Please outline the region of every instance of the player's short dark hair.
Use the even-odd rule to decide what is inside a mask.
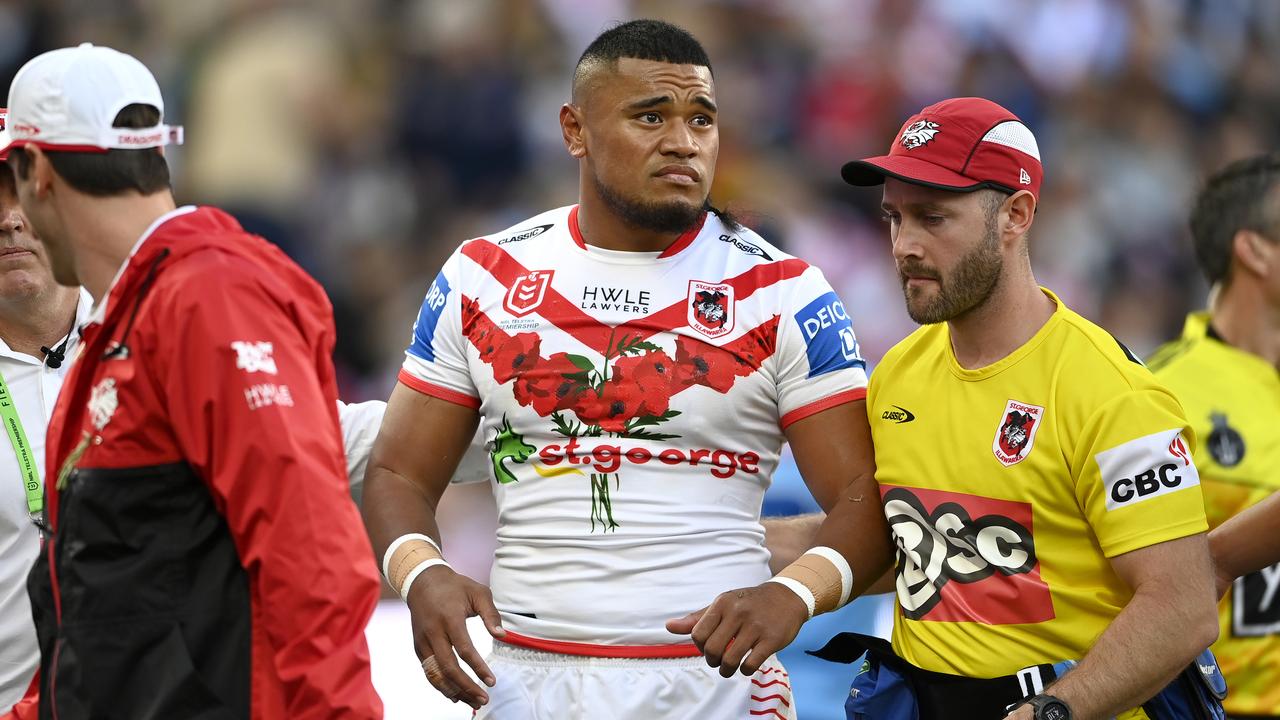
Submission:
[[[166,160],[157,148],[142,149],[109,149],[105,153],[49,151],[46,154],[55,172],[77,191],[96,196],[112,196],[132,192],[148,195],[170,188],[170,174]],[[161,115],[158,109],[150,105],[132,104],[120,110],[113,123],[113,127],[139,129],[152,127],[159,123]],[[15,148],[10,155],[10,163],[19,177],[25,179],[30,171],[30,159],[22,148]]]
[[[660,20],[642,19],[621,23],[601,33],[586,49],[577,62],[574,75],[574,89],[578,87],[585,70],[596,64],[614,65],[621,57],[686,65],[706,66],[711,71],[711,63],[701,43],[689,32],[675,25]]]
[[[1272,241],[1280,241],[1280,196],[1272,197],[1280,179],[1280,154],[1272,153],[1233,162],[1210,177],[1196,199],[1190,219],[1190,227],[1197,261],[1208,281],[1212,284],[1229,282],[1234,236],[1241,230],[1254,231]]]

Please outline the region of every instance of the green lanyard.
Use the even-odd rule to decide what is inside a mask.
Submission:
[[[44,508],[44,499],[38,469],[10,391],[1,374],[0,377],[0,415],[17,457],[29,512],[33,518],[37,518]]]

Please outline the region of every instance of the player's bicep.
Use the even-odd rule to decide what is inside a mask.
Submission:
[[[1110,558],[1110,562],[1117,575],[1136,593],[1145,587],[1166,594],[1181,592],[1199,593],[1207,600],[1212,592],[1211,565],[1206,533],[1199,533],[1136,549]]]
[[[474,436],[479,417],[476,409],[418,391],[402,383],[398,383],[390,396],[379,432],[374,442],[366,475],[366,492],[372,492],[376,483],[385,481],[387,474],[406,481],[420,492],[434,506],[446,488]]]
[[[830,512],[843,491],[858,478],[873,479],[875,468],[870,429],[866,414],[866,400],[858,399],[823,410],[790,424],[785,432],[798,468],[815,499],[824,510]]]

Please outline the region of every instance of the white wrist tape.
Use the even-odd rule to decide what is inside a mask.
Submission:
[[[814,616],[816,608],[816,599],[814,594],[810,589],[800,582],[789,577],[779,576],[767,580],[767,582],[777,583],[787,588],[797,595],[805,604],[808,612],[808,618],[810,619]]]
[[[440,565],[452,568],[444,559],[434,558],[423,561],[410,570],[398,591],[402,599],[407,603],[407,597],[411,586],[421,573],[433,566]]]
[[[853,583],[853,572],[846,558],[836,550],[825,546],[817,546],[804,553],[821,556],[833,564],[840,573],[841,583],[841,594],[836,608],[842,607],[849,602]]]
[[[853,572],[847,560],[833,548],[819,546],[808,551],[772,579],[791,589],[805,601],[810,610],[810,616],[835,610],[849,602],[853,586]]]
[[[408,533],[397,538],[387,547],[382,560],[382,571],[384,578],[389,578],[390,570],[389,568],[390,562],[395,551],[406,542],[412,540],[421,540],[426,542],[433,546],[442,554],[442,549],[438,543],[427,535],[419,533]]]

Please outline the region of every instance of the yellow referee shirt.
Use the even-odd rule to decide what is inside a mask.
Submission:
[[[1044,291],[1058,306],[1049,320],[1027,343],[1005,358],[982,369],[966,370],[955,360],[946,323],[924,326],[890,350],[871,377],[868,404],[884,508],[898,547],[894,650],[908,661],[929,670],[981,678],[1007,675],[1031,665],[1081,658],[1131,598],[1131,592],[1111,568],[1109,557],[1207,530],[1197,470],[1192,460],[1194,441],[1178,401],[1114,337],[1065,307],[1049,290]]]
[[[1280,489],[1280,372],[1260,357],[1225,344],[1210,331],[1207,314],[1197,312],[1187,318],[1182,338],[1160,348],[1151,358],[1152,372],[1178,396],[1201,443],[1193,455],[1201,474],[1207,514],[1211,528]],[[1220,606],[1220,638],[1213,648],[1230,689],[1223,706],[1231,714],[1280,715],[1280,564],[1237,580]]]

